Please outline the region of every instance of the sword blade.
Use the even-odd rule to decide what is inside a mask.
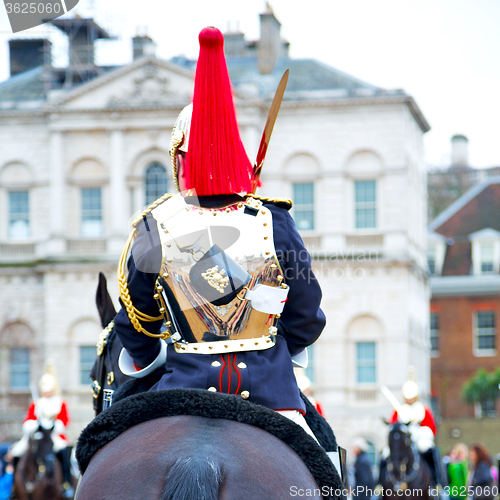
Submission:
[[[380,389],[383,394],[387,398],[394,408],[398,413],[399,414],[401,414],[401,410],[402,406],[397,399],[389,389],[384,385],[382,385]]]
[[[257,181],[260,176],[263,164],[267,151],[271,136],[276,120],[281,104],[288,80],[289,70],[287,69],[283,75],[279,84],[272,102],[264,129],[257,155],[254,170]]]

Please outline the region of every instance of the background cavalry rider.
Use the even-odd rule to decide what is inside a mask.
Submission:
[[[389,420],[388,424],[393,424],[397,422],[405,424],[409,424],[412,441],[431,468],[432,476],[435,485],[445,486],[447,484],[443,480],[443,476],[439,452],[435,446],[434,439],[437,430],[434,417],[430,408],[419,400],[420,394],[420,390],[417,383],[414,379],[412,370],[410,370],[410,375],[407,381],[402,385],[402,392],[405,403],[400,406],[399,411],[394,410]],[[380,467],[380,479],[385,472],[386,456],[383,456]],[[382,454],[387,455],[388,451]]]
[[[66,429],[69,423],[69,415],[66,401],[62,398],[53,366],[49,363],[38,384],[39,394],[31,403],[22,426],[23,436],[12,448],[12,453],[16,464],[27,450],[30,436],[41,426],[47,429],[53,428],[52,437],[54,451],[62,466],[63,478],[64,498],[71,498],[75,495],[72,485],[72,480],[70,459],[72,450],[66,436]]]
[[[115,319],[115,329],[124,346],[120,359],[120,368],[128,375],[139,377],[166,363],[167,373],[152,389],[195,388],[237,395],[285,414],[312,435],[303,416],[305,409],[293,372],[292,357],[300,354],[319,337],[325,325],[325,316],[320,308],[321,290],[311,268],[311,261],[289,213],[291,201],[260,200],[251,195],[258,180],[242,144],[237,124],[231,86],[223,50],[223,35],[217,28],[209,27],[200,32],[200,52],[196,70],[193,103],[182,111],[172,134],[171,152],[175,180],[180,194],[155,202],[135,225],[134,239],[128,259],[126,248],[121,259],[128,264],[128,280],[119,274],[122,308]],[[178,341],[168,343],[154,336],[178,323],[180,334],[189,342]],[[252,273],[243,289],[235,277],[248,254],[252,260],[243,273]],[[258,292],[269,293],[271,298],[259,304]],[[168,304],[157,304],[162,291],[167,296]],[[195,231],[205,220],[209,239],[204,230]],[[237,247],[242,251],[241,259],[230,252]],[[174,238],[161,244],[159,238]],[[238,242],[230,248],[236,233]],[[210,269],[202,268],[206,258]]]

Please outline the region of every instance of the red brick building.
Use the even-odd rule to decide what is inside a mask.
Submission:
[[[492,177],[474,186],[429,224],[429,264],[431,288],[431,389],[441,426],[438,442],[450,445],[454,439],[466,441],[463,429],[480,429],[467,424],[466,420],[499,417],[499,402],[490,401],[480,405],[465,404],[461,397],[462,386],[482,367],[489,372],[500,366],[498,329],[500,318],[500,177]],[[476,434],[469,439],[488,441]],[[500,436],[500,422],[496,420],[497,429]]]

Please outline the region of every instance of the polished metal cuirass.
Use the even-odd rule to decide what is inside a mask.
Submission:
[[[168,329],[174,321],[178,332],[175,345],[177,352],[191,352],[203,354],[267,349],[274,345],[277,319],[284,305],[288,291],[276,254],[273,237],[272,212],[258,200],[248,197],[245,202],[216,208],[205,208],[189,203],[178,193],[151,211],[158,226],[162,252],[162,261],[156,296]],[[261,292],[268,293],[271,299],[248,300]],[[175,316],[172,306],[173,300],[178,305]],[[282,306],[277,308],[271,305],[272,301]]]

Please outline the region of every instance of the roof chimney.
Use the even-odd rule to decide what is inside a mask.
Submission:
[[[51,65],[51,42],[46,39],[14,39],[9,41],[10,65],[10,75],[13,76],[43,65]]]
[[[261,74],[271,74],[273,70],[281,51],[281,43],[280,32],[281,24],[276,18],[268,2],[266,5],[266,11],[260,15],[261,29],[261,34],[258,46],[258,69]]]
[[[85,66],[95,66],[94,54],[95,48],[95,41],[98,39],[107,39],[111,38],[109,34],[92,19],[85,19],[77,17],[73,18],[63,19],[60,18],[52,20],[50,23],[69,35],[70,55],[70,66],[80,67]]]
[[[147,56],[151,56],[156,57],[156,45],[152,38],[146,35],[143,36],[137,35],[132,39],[133,51],[133,60],[136,60],[142,57]]]
[[[244,34],[238,31],[236,32],[228,32],[224,33],[224,49],[226,57],[243,57],[248,54],[246,52],[247,45],[244,39]]]
[[[451,140],[452,146],[452,161],[451,163],[453,167],[462,167],[469,166],[468,153],[468,138],[463,135],[454,135]]]

